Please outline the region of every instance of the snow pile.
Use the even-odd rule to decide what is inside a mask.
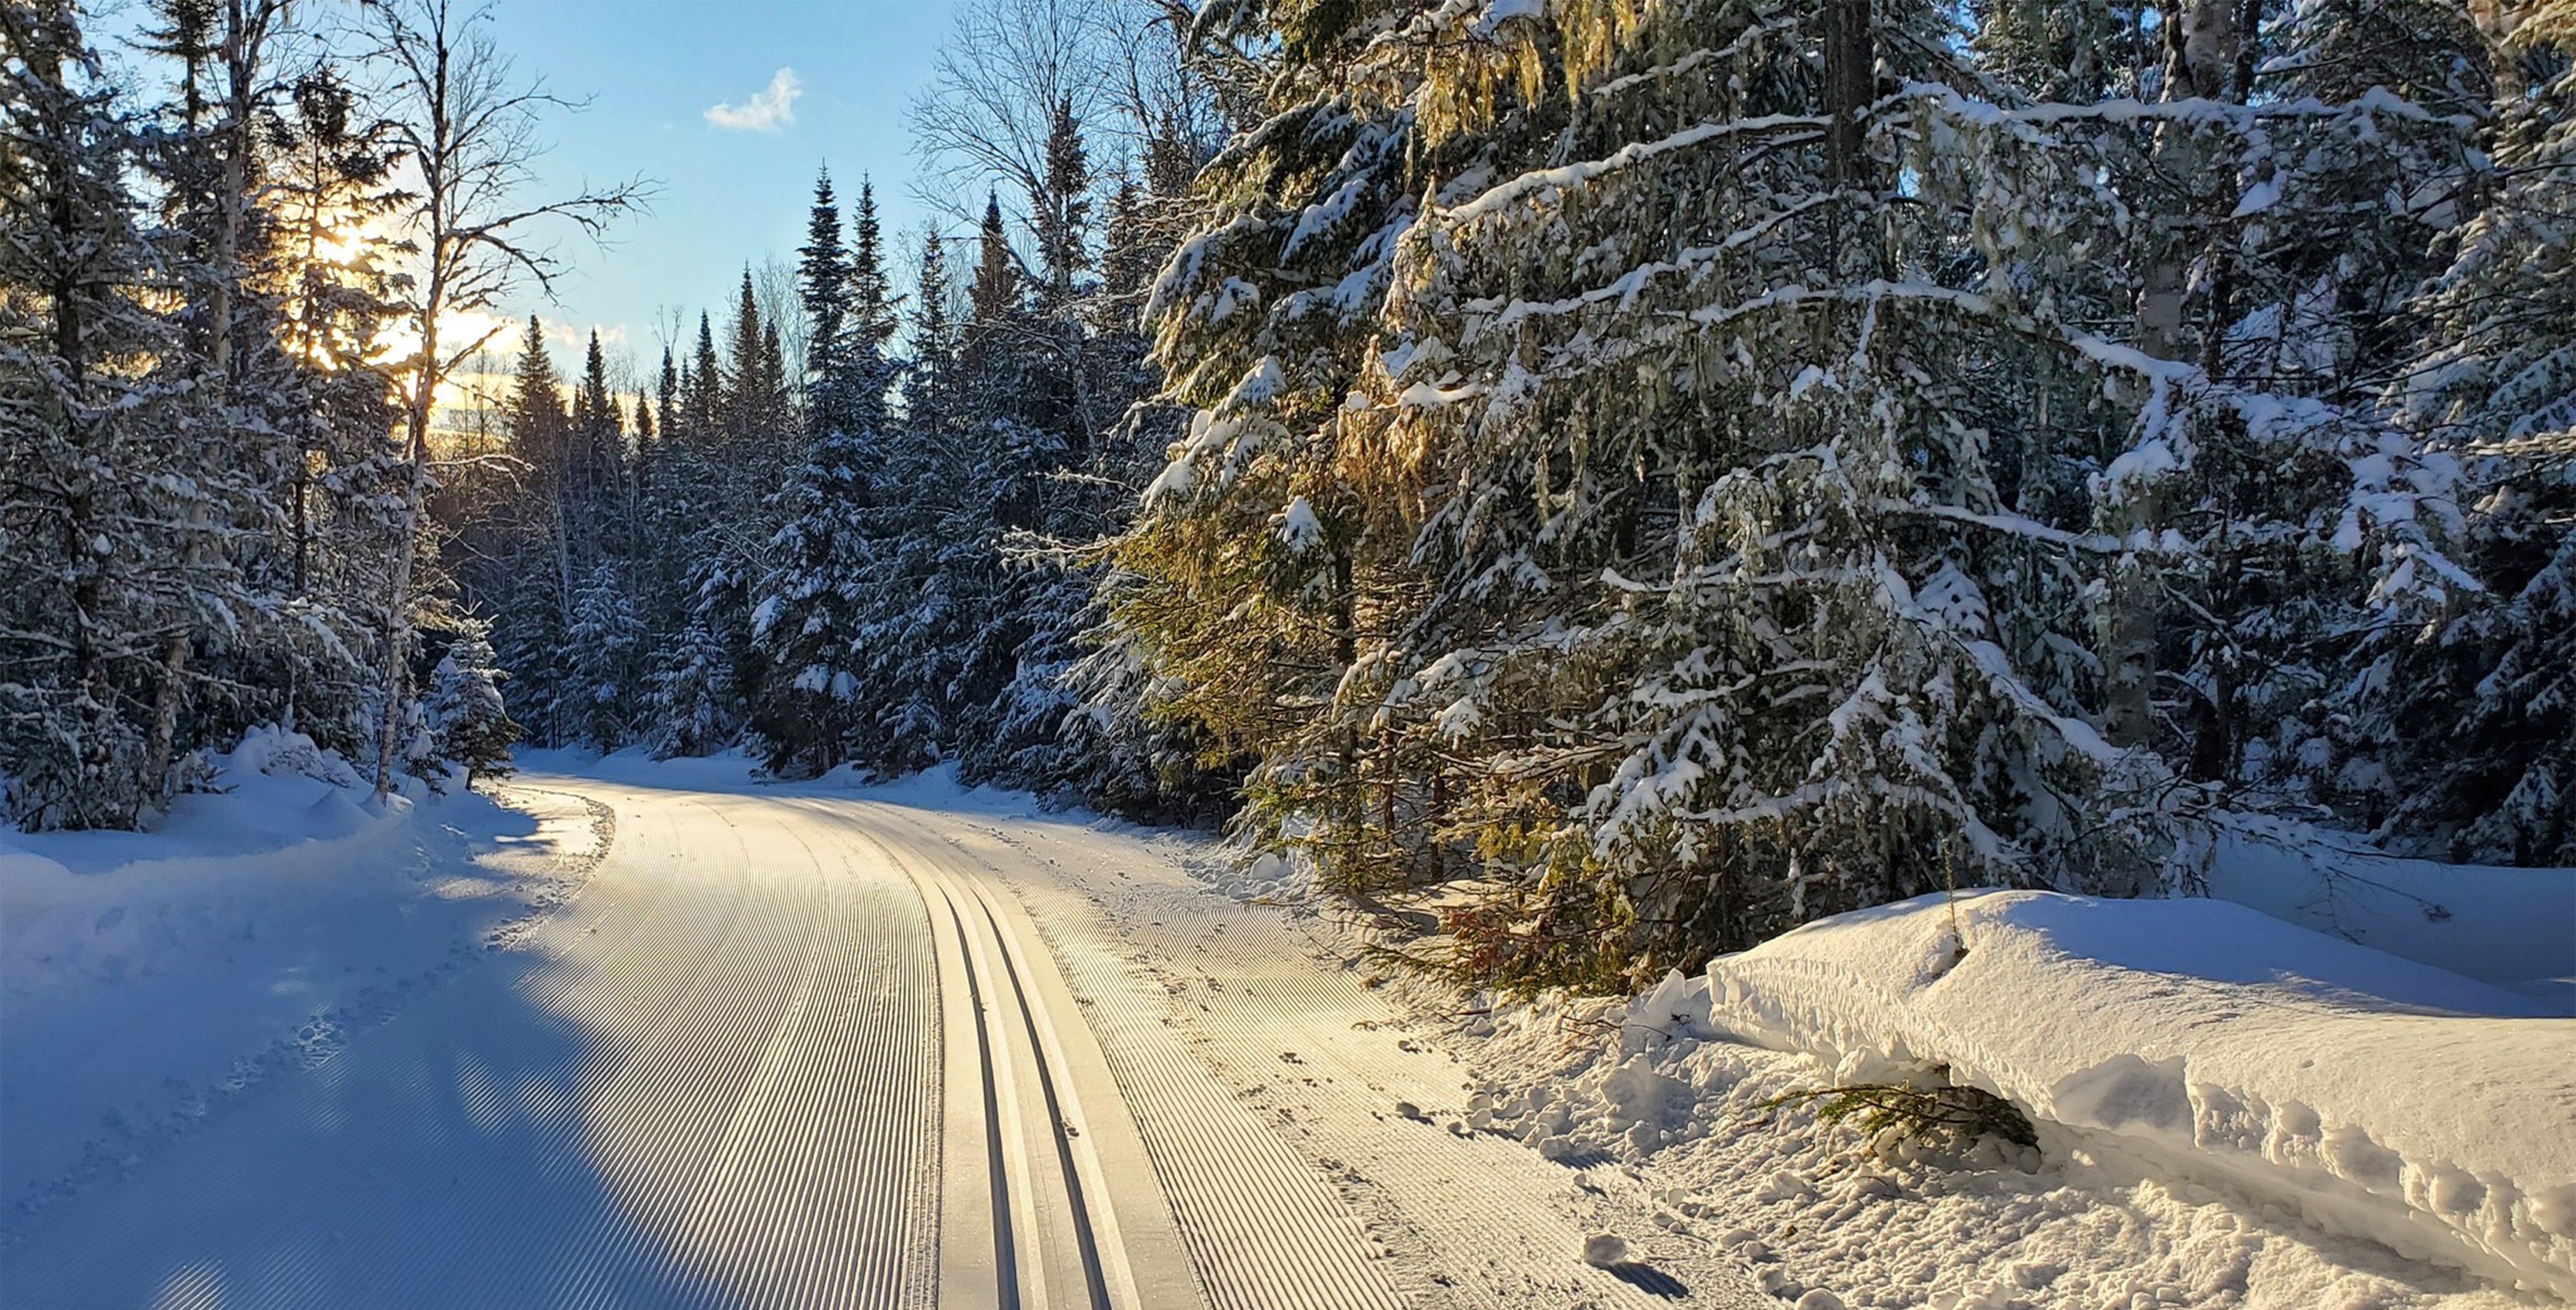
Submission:
[[[2495,1278],[2576,1297],[2576,1022],[2545,1016],[2529,998],[2313,933],[2236,905],[2206,900],[2109,902],[2037,892],[1964,893],[1953,908],[1937,895],[1822,921],[1709,966],[1709,992],[1715,1025],[1766,1046],[1816,1056],[1839,1082],[1948,1080],[1999,1094],[2062,1131],[2087,1155],[2155,1177],[2233,1188],[2293,1209],[2311,1223]]]
[[[256,729],[233,752],[212,758],[212,780],[200,791],[181,794],[151,831],[22,834],[0,827],[0,990],[14,1002],[36,991],[82,981],[113,981],[156,972],[208,944],[254,940],[279,901],[329,892],[319,881],[352,863],[389,858],[410,826],[416,800],[397,794],[379,806],[356,771],[297,732]]]

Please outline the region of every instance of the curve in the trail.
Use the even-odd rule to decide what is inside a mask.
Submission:
[[[854,1310],[1354,1310],[1543,1304],[1642,1305],[1636,1290],[1576,1261],[1560,1169],[1505,1143],[1455,1135],[1388,1109],[1400,1100],[1436,1109],[1460,1094],[1457,1068],[1377,1031],[1393,1014],[1350,975],[1311,957],[1283,917],[1213,897],[1173,866],[1147,869],[1130,837],[798,790],[700,791],[566,776],[537,782],[614,806],[618,839],[578,897],[304,1075],[282,1079],[117,1181],[49,1210],[0,1252],[0,1304],[49,1307],[821,1307]]]

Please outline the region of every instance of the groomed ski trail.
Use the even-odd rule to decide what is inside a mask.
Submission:
[[[1730,1289],[1680,1289],[1582,1266],[1567,1170],[1510,1145],[1390,1112],[1398,1100],[1445,1110],[1462,1092],[1456,1065],[1393,1035],[1394,1011],[1334,964],[1312,957],[1278,911],[1238,905],[1197,886],[1159,844],[1077,823],[998,815],[929,787],[887,794],[757,786],[629,766],[611,776],[526,778],[613,808],[616,841],[582,893],[532,930],[299,1076],[277,1080],[110,1182],[33,1218],[0,1253],[0,1303],[52,1307],[624,1306],[1008,1307],[1023,1310],[1283,1310],[1511,1305],[1747,1304]]]

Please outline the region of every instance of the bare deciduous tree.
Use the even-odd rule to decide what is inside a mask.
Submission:
[[[1112,0],[976,0],[960,10],[953,33],[935,58],[930,87],[914,101],[910,114],[924,200],[965,223],[981,214],[984,187],[999,181],[1020,201],[1041,194],[1047,173],[1047,145],[1057,107],[1069,102],[1078,121],[1090,122],[1118,92],[1109,54]]]
[[[595,241],[615,217],[640,207],[650,193],[641,178],[597,188],[582,186],[563,199],[522,201],[542,149],[535,130],[544,111],[579,107],[515,76],[511,62],[493,43],[483,9],[462,10],[451,0],[366,0],[361,19],[371,65],[380,70],[382,106],[416,184],[396,216],[408,228],[414,271],[404,314],[416,339],[411,356],[395,365],[405,404],[405,499],[384,624],[382,694],[375,782],[379,799],[390,789],[408,675],[424,504],[434,465],[428,441],[438,387],[448,373],[487,344],[492,332],[460,345],[449,344],[443,329],[457,312],[494,308],[512,288],[530,280],[549,291],[562,265],[531,231],[540,220],[562,220]]]

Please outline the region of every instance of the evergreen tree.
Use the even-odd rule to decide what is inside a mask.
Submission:
[[[2495,41],[2493,168],[2469,194],[2485,198],[2457,227],[2448,262],[2419,302],[2429,328],[2426,358],[2391,387],[2393,402],[2412,428],[2459,463],[2459,552],[2484,586],[2427,622],[2392,632],[2356,682],[2364,691],[2360,754],[2390,797],[2382,832],[2451,857],[2549,866],[2576,863],[2576,270],[2565,257],[2569,214],[2576,214],[2576,4],[2537,5]],[[2445,33],[2454,16],[2439,12],[2426,25]],[[2396,43],[2420,59],[2425,43]],[[2454,38],[2432,47],[2446,52],[2465,44]]]
[[[32,827],[128,827],[159,793],[159,764],[147,753],[144,724],[167,642],[193,622],[193,608],[145,525],[175,521],[162,493],[186,482],[179,456],[192,423],[177,385],[147,365],[183,348],[170,326],[145,306],[162,291],[125,182],[136,156],[135,134],[66,3],[48,2],[0,9],[0,28],[14,57],[0,64],[0,133],[8,140],[9,166],[0,169],[0,209],[9,236],[0,242],[0,477],[11,490],[0,512],[0,554],[12,562],[0,602],[0,769],[8,819]]]
[[[468,791],[479,778],[504,778],[511,772],[510,749],[523,735],[522,729],[508,714],[499,685],[505,676],[496,665],[496,657],[479,623],[459,632],[431,674],[423,707],[439,758],[464,771],[463,785]]]
[[[709,316],[702,311],[693,353],[685,374],[683,412],[684,426],[691,444],[701,450],[714,450],[723,438],[722,419],[724,400],[725,374],[716,352]]]
[[[852,215],[852,238],[847,297],[849,338],[845,350],[854,421],[868,425],[883,425],[886,413],[885,402],[896,372],[890,349],[899,327],[900,297],[894,293],[885,263],[885,250],[871,183],[863,178],[861,195]]]
[[[544,342],[542,323],[531,315],[503,416],[517,484],[500,495],[495,535],[467,590],[498,631],[497,652],[516,683],[519,714],[541,744],[558,747],[576,739],[582,714],[572,686],[568,641],[581,566],[575,554],[577,528],[569,513],[575,481],[571,471],[572,421],[563,404],[563,389]]]
[[[1009,245],[1008,233],[997,195],[988,193],[988,203],[979,227],[977,242],[977,263],[973,275],[971,296],[972,320],[979,324],[996,324],[1006,321],[1019,310],[1021,291],[1017,259]]]
[[[1202,410],[1118,558],[1138,576],[1118,612],[1158,684],[1157,709],[1259,758],[1249,820],[1357,890],[1474,872],[1489,898],[1459,919],[1457,964],[1487,978],[1610,982],[1684,965],[1808,917],[1971,878],[2138,892],[2181,879],[2186,828],[2241,791],[2231,741],[2312,737],[2295,710],[2340,634],[2409,599],[2393,560],[2425,558],[2426,464],[2354,401],[2353,371],[2254,371],[2229,343],[2303,304],[2299,215],[2330,212],[2348,158],[2405,168],[2426,116],[2382,101],[2258,105],[2228,5],[2196,3],[2149,68],[2000,82],[1968,62],[1938,6],[1832,1],[1780,12],[1715,0],[1614,20],[1601,5],[1396,21],[1394,6],[1276,6],[1233,11],[1286,53],[1279,114],[1212,167],[1201,194],[1227,199],[1167,267],[1154,301],[1172,388]],[[2231,591],[2233,559],[2265,571],[2263,588]]]
[[[872,684],[887,653],[871,645],[863,629],[868,606],[888,600],[880,548],[903,534],[882,520],[904,507],[881,500],[877,483],[886,474],[884,322],[891,312],[871,191],[863,184],[845,275],[834,283],[821,276],[843,266],[818,238],[810,255],[807,306],[811,334],[837,336],[821,403],[809,410],[806,454],[778,498],[784,521],[770,542],[773,564],[749,618],[761,673],[749,689],[750,723],[767,746],[767,768],[783,776],[809,776],[851,758],[873,758],[873,705],[882,704],[883,689]]]
[[[393,153],[342,78],[326,65],[298,78],[287,94],[294,112],[270,121],[266,135],[279,156],[258,281],[273,304],[275,351],[266,357],[282,373],[270,419],[287,441],[268,499],[285,517],[284,532],[249,563],[257,587],[275,599],[258,607],[267,637],[261,655],[229,678],[236,685],[276,688],[279,718],[323,747],[360,759],[370,738],[365,692],[371,676],[358,661],[375,631],[399,529],[391,511],[399,454],[391,438],[397,416],[387,375],[368,352],[396,308],[390,240],[347,231],[347,217],[380,215],[390,206]]]
[[[774,405],[767,351],[763,348],[764,326],[748,265],[741,279],[726,365],[720,376],[721,445],[734,469],[770,435],[766,426]]]
[[[842,238],[840,213],[827,170],[818,177],[809,216],[807,242],[800,250],[800,291],[808,328],[806,393],[808,425],[825,430],[848,427],[855,421],[844,402],[841,387],[849,328],[850,269],[848,255]]]
[[[637,738],[636,710],[646,703],[643,653],[644,626],[617,564],[603,561],[593,566],[574,598],[568,636],[567,710],[577,721],[574,730],[582,740],[600,750],[612,750]]]

